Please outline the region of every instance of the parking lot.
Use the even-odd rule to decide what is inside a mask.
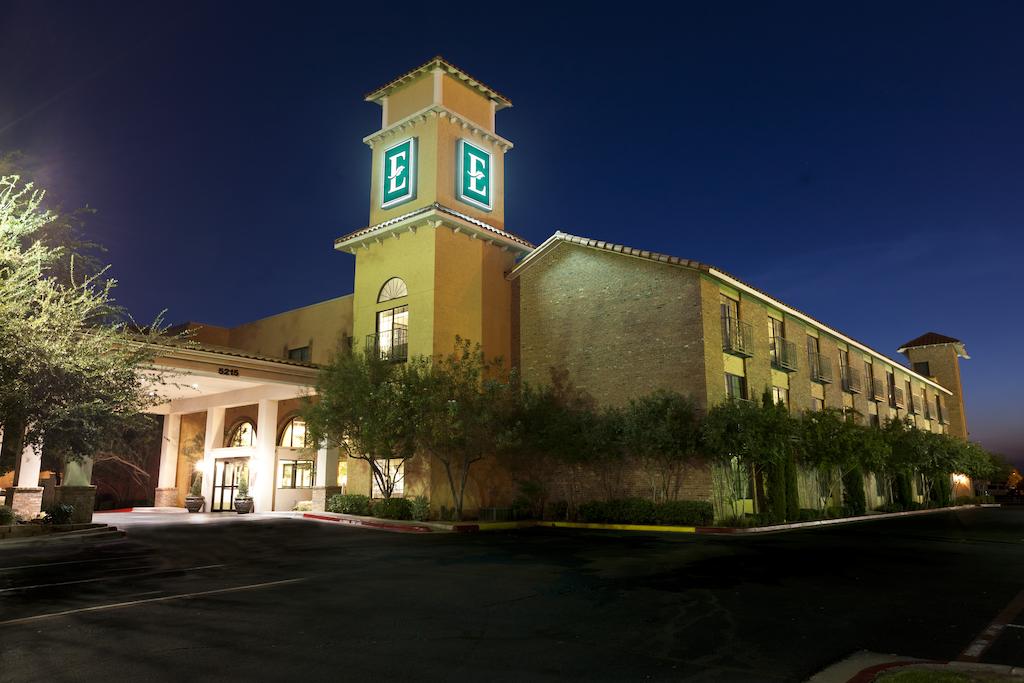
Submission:
[[[1008,613],[1024,588],[1024,509],[976,509],[750,538],[533,529],[475,534],[402,534],[290,519],[228,516],[209,524],[181,524],[187,517],[129,517],[127,540],[98,545],[0,549],[0,679],[7,681],[64,680],[179,680],[185,677],[262,680],[390,678],[532,680],[578,677],[600,680],[655,679],[797,681],[860,649],[942,660],[958,659],[996,619]],[[980,661],[1024,665],[1024,620],[1018,611],[979,655]]]

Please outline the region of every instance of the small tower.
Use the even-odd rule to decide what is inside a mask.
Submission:
[[[482,344],[486,356],[512,359],[512,288],[505,276],[519,256],[533,249],[530,243],[505,230],[503,157],[513,145],[495,132],[495,112],[511,106],[511,101],[438,56],[370,93],[365,100],[381,105],[381,129],[363,139],[372,151],[369,225],[336,240],[335,249],[356,255],[353,325],[354,342],[362,348],[397,362],[416,355],[430,356],[452,352],[456,335]]]
[[[897,351],[906,355],[914,371],[924,376],[932,378],[944,387],[950,390],[953,395],[946,405],[949,423],[949,434],[967,440],[968,434],[959,365],[959,358],[969,359],[964,343],[957,339],[931,331],[902,345]]]

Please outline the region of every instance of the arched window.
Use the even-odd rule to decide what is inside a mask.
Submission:
[[[230,433],[227,443],[227,447],[243,447],[255,445],[256,431],[255,425],[249,420],[243,420],[236,425]]]
[[[395,299],[406,297],[408,294],[407,284],[400,278],[396,277],[392,277],[384,283],[380,291],[377,302],[381,303]]]
[[[285,425],[281,433],[278,445],[282,447],[297,448],[304,448],[309,446],[306,428],[306,424],[303,418],[299,416],[294,416]]]

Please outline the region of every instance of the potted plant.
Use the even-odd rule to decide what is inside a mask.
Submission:
[[[201,491],[202,479],[202,472],[196,471],[193,476],[192,484],[189,493],[185,499],[185,506],[189,513],[194,513],[201,512],[205,506],[205,499],[202,495]]]
[[[244,514],[253,512],[254,505],[253,500],[249,494],[248,485],[248,474],[247,470],[243,470],[240,477],[237,489],[237,493],[234,499],[234,506],[238,514]]]

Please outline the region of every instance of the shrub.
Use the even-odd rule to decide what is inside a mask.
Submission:
[[[312,511],[312,501],[299,501],[293,506],[292,510],[295,511],[309,512]]]
[[[412,519],[413,508],[411,502],[404,498],[388,498],[374,502],[372,508],[372,512],[374,516],[385,519],[407,520]]]
[[[956,498],[955,503],[957,505],[967,505],[990,504],[995,502],[994,497],[990,495],[984,495],[980,496],[961,496]]]
[[[858,516],[866,513],[867,507],[864,486],[864,479],[863,472],[860,467],[853,467],[843,478],[843,491],[844,495],[843,506],[844,510],[848,516]]]
[[[935,502],[940,506],[947,506],[952,504],[952,492],[951,483],[948,476],[938,476],[935,480],[932,492],[932,496]]]
[[[70,524],[74,510],[74,506],[66,503],[59,503],[47,510],[47,523],[56,524]]]
[[[799,510],[797,517],[797,521],[803,522],[820,520],[826,518],[827,514],[826,510],[815,509],[811,508],[804,508]]]
[[[790,455],[785,462],[786,509],[786,519],[789,521],[795,521],[800,517],[799,496],[798,469],[794,456]]]
[[[556,501],[546,506],[543,515],[543,519],[555,521],[566,521],[568,518],[568,502],[564,500]]]
[[[326,504],[327,511],[338,513],[359,515],[364,516],[369,516],[371,512],[370,505],[370,500],[366,495],[352,494],[338,494],[331,497]]]
[[[5,505],[0,505],[0,526],[14,525],[16,522],[15,516],[12,508]]]
[[[599,523],[664,525],[709,525],[713,519],[713,505],[706,501],[669,501],[661,503],[655,503],[645,499],[631,498],[606,501],[589,501],[581,504],[578,509],[578,517],[582,522]]]
[[[420,495],[414,498],[411,502],[411,519],[418,521],[423,521],[428,519],[430,514],[430,506],[429,499],[425,496]]]

